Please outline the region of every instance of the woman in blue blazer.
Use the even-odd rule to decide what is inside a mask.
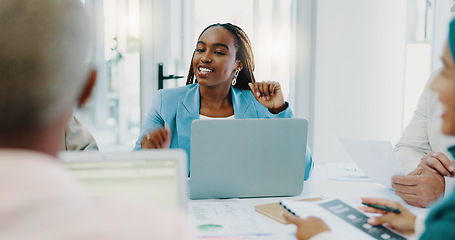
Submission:
[[[231,118],[235,119],[256,118],[294,118],[292,111],[284,100],[279,82],[256,82],[253,74],[254,66],[254,60],[250,42],[244,31],[235,25],[227,23],[210,25],[200,35],[191,62],[186,86],[178,88],[159,90],[154,98],[152,107],[148,114],[139,138],[136,143],[135,150],[143,148],[182,148],[190,155],[191,124],[193,120],[204,118]],[[308,178],[313,167],[313,163],[310,149],[307,146],[305,179]]]

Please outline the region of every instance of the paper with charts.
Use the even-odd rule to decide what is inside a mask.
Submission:
[[[389,187],[391,186],[391,177],[395,175],[403,175],[404,172],[390,141],[379,141],[357,140],[339,138],[342,144],[353,160],[366,174],[368,176],[375,181]]]
[[[368,217],[360,211],[347,204],[339,199],[333,199],[331,200],[325,200],[317,202],[282,201],[282,204],[295,213],[297,216],[302,217],[315,216],[321,218],[331,229],[333,236],[336,236],[336,239],[375,239],[382,240],[386,239],[391,240],[403,240],[407,238],[388,228],[381,225],[379,226],[373,226],[367,223]]]
[[[201,202],[196,201],[188,203],[188,212],[196,231],[196,235],[199,237],[230,236],[246,236],[251,235],[255,236],[260,235],[265,236],[273,234],[260,219],[254,217],[254,209],[249,205],[245,203],[239,202],[224,201],[218,202]]]

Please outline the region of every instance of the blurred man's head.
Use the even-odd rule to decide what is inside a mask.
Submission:
[[[80,0],[0,0],[0,7],[0,132],[10,132],[10,134],[22,129],[31,129],[50,126],[68,113],[72,106],[80,100],[86,86],[90,71],[88,64],[90,39],[89,22]]]

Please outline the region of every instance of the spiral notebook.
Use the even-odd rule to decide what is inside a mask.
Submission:
[[[256,211],[279,222],[285,224],[290,224],[282,217],[282,213],[283,209],[278,202],[274,202],[276,203],[263,204],[254,206],[255,210]],[[308,202],[324,200],[321,198],[307,198],[309,199],[305,199],[295,200],[298,201],[308,201]]]

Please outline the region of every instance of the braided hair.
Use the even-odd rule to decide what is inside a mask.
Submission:
[[[253,73],[255,66],[253,53],[250,40],[244,31],[239,27],[230,23],[218,23],[207,26],[198,37],[200,38],[204,32],[210,28],[215,27],[222,27],[232,33],[234,37],[234,43],[237,50],[236,53],[236,60],[240,60],[243,65],[243,69],[239,73],[236,84],[233,86],[241,89],[248,90],[250,89],[247,83],[255,83],[255,78]],[[193,78],[195,77],[192,61],[193,63],[194,53],[194,52],[193,52],[188,75],[186,85],[192,84],[198,80]]]

